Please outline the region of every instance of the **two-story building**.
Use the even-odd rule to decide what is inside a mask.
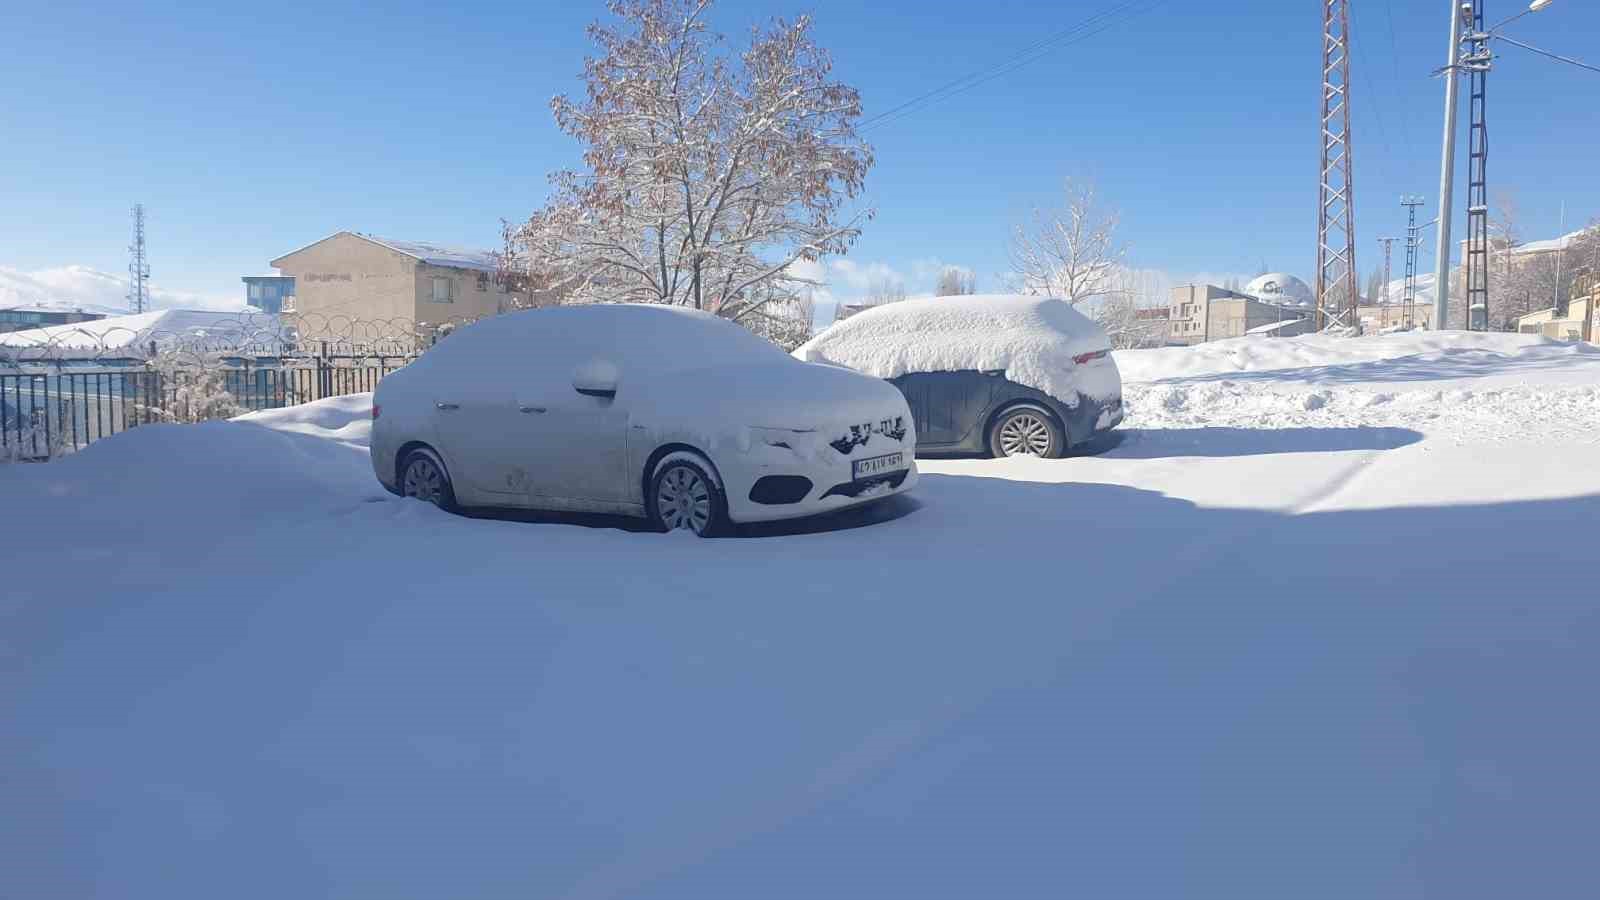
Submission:
[[[27,306],[0,308],[0,333],[12,332],[58,325],[92,321],[106,318],[103,314],[86,312],[80,309],[66,310]]]
[[[1171,292],[1168,318],[1167,341],[1168,345],[1190,345],[1259,333],[1265,326],[1272,326],[1271,332],[1278,337],[1306,333],[1313,327],[1307,311],[1294,307],[1265,302],[1250,295],[1209,284],[1187,284],[1174,287]]]
[[[271,261],[271,265],[293,281],[293,314],[302,320],[332,321],[336,318],[377,323],[413,323],[419,327],[472,320],[533,304],[542,299],[513,293],[495,277],[500,257],[491,251],[454,248],[424,242],[395,240],[343,230]]]

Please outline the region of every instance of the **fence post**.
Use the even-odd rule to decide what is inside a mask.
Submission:
[[[326,340],[321,340],[319,344],[319,352],[316,358],[316,367],[318,383],[316,399],[322,399],[331,396],[331,370],[327,362],[328,353]]]

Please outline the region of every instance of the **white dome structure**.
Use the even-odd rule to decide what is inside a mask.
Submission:
[[[1314,302],[1314,295],[1312,290],[1304,281],[1290,274],[1278,272],[1260,275],[1248,283],[1243,292],[1265,302],[1289,306],[1311,306]]]

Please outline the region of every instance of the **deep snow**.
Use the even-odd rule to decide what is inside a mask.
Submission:
[[[1441,335],[1300,339],[1121,355],[1132,409],[1122,442],[1099,456],[1056,460],[930,460],[912,497],[851,517],[707,541],[562,522],[456,518],[382,492],[366,466],[366,398],[353,397],[211,425],[140,427],[50,465],[0,467],[8,518],[0,645],[0,896],[237,897],[1425,897],[1587,896],[1600,887],[1591,842],[1600,825],[1600,730],[1590,709],[1600,670],[1597,353],[1530,339]]]

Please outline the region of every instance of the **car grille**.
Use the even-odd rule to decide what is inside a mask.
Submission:
[[[885,475],[872,477],[838,484],[828,489],[821,497],[825,498],[835,496],[857,497],[862,494],[886,484],[890,489],[899,487],[907,477],[907,470],[900,470]]]
[[[857,447],[869,445],[875,439],[883,443],[900,443],[905,438],[907,431],[904,416],[896,416],[881,419],[875,422],[867,422],[848,426],[829,444],[838,452],[845,455],[851,454]]]

